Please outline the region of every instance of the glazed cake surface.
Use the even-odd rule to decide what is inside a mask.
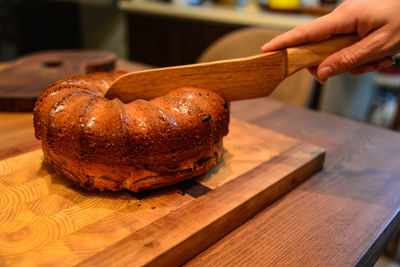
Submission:
[[[222,138],[228,134],[229,114],[229,106],[221,96],[211,90],[188,87],[179,88],[163,96],[146,101],[139,99],[126,104],[117,99],[110,100],[104,97],[104,94],[114,80],[125,72],[95,73],[87,75],[76,75],[52,84],[44,89],[35,105],[34,114],[35,136],[41,140],[44,155],[56,171],[63,174],[83,187],[90,189],[109,190],[117,190],[128,189],[135,192],[170,185],[204,173],[218,163],[223,153]]]

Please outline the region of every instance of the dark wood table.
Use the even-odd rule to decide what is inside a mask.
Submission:
[[[327,156],[324,169],[219,241],[189,262],[187,266],[224,266],[323,266],[372,265],[379,257],[388,243],[400,229],[400,134],[395,132],[326,114],[291,106],[266,98],[232,103],[232,116],[246,121],[287,135],[326,148]],[[39,143],[33,139],[32,113],[0,113],[0,159],[41,147]]]

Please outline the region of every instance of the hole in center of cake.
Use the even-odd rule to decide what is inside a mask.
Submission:
[[[58,67],[62,65],[62,60],[58,59],[49,59],[43,62],[43,64],[44,67],[50,67],[48,68]]]

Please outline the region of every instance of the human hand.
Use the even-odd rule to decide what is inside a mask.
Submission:
[[[298,45],[305,43],[324,40],[333,35],[355,33],[362,39],[360,41],[329,56],[316,67],[309,68],[310,73],[314,75],[318,81],[324,82],[330,77],[347,71],[353,74],[358,74],[371,71],[392,65],[393,61],[392,56],[400,52],[400,0],[347,0],[340,5],[333,11],[329,14],[316,19],[311,22],[299,26],[275,38],[262,46],[263,52],[268,52]]]

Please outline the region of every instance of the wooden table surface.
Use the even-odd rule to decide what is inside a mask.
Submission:
[[[269,99],[263,98],[232,103],[232,116],[246,121],[325,148],[328,151],[324,169],[219,241],[189,262],[187,266],[325,266],[372,265],[382,253],[387,244],[400,228],[400,134],[395,132],[326,114],[313,112]],[[32,113],[0,113],[0,159],[35,149],[41,146],[33,137]]]

